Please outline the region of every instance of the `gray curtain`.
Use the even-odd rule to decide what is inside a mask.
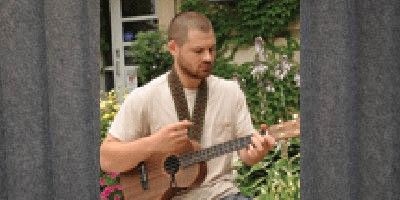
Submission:
[[[99,199],[99,108],[99,0],[0,0],[0,128],[1,132],[0,147],[0,199],[16,199],[20,200],[35,199]]]
[[[302,199],[323,199],[396,200],[400,199],[400,41],[400,0],[319,0],[313,1],[301,0],[301,120],[301,193]]]

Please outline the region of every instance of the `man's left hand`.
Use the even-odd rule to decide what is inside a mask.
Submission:
[[[276,144],[274,137],[273,137],[269,135],[262,136],[258,133],[254,133],[251,138],[252,142],[253,143],[249,144],[247,148],[239,151],[239,155],[242,161],[249,165],[252,165],[260,161],[264,158],[268,151],[274,148]]]

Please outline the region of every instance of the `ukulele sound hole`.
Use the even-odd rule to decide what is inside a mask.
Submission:
[[[176,174],[176,173],[179,169],[180,163],[178,157],[173,155],[174,156],[169,156],[166,160],[164,164],[164,168],[167,173],[171,175]]]

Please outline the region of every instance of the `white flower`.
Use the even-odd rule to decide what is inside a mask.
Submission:
[[[274,73],[274,76],[277,78],[280,76],[281,72],[279,69],[276,69]]]
[[[275,90],[273,86],[269,85],[266,87],[266,91],[269,92],[275,92]]]
[[[284,71],[279,70],[275,70],[275,77],[280,80],[283,80],[284,76]]]
[[[283,70],[288,70],[289,72],[290,68],[291,70],[292,64],[288,63],[290,62],[284,61],[286,62],[282,62],[282,66]]]
[[[255,49],[256,53],[259,53],[259,55],[262,51],[261,46],[257,45],[256,44]]]
[[[295,81],[297,86],[299,87],[300,85],[300,75],[298,74],[297,73],[294,77],[294,81]]]
[[[251,76],[252,74],[254,78],[259,79],[261,75],[263,75],[267,69],[267,66],[263,65],[257,65],[259,66],[254,66],[252,71],[251,72]]]
[[[260,37],[256,37],[255,40],[255,49],[256,53],[261,54],[263,52],[263,48],[262,47],[263,43],[264,43],[262,38]]]
[[[288,70],[287,69],[283,69],[282,73],[283,77],[287,76],[288,72]]]

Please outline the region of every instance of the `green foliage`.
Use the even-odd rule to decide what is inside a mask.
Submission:
[[[218,49],[224,51],[228,47],[248,46],[248,45],[253,43],[255,37],[260,36],[267,40],[267,44],[272,41],[268,41],[278,36],[283,36],[285,37],[289,35],[288,28],[289,23],[298,18],[300,11],[300,0],[281,0],[277,1],[259,0],[239,0],[226,3],[218,3],[205,0],[186,0],[182,2],[181,9],[183,11],[196,11],[205,14],[213,23],[216,34]]]
[[[284,46],[276,46],[272,43],[266,43],[265,48],[271,52],[269,55],[271,58],[271,56],[280,55],[287,55],[289,59],[293,59],[294,53],[295,51],[299,51],[300,50],[300,46],[297,40],[289,35],[285,37],[286,41],[286,45]]]
[[[261,63],[268,68],[258,80],[252,73],[254,63],[246,63],[242,65],[229,64],[229,59],[219,58],[216,62],[214,74],[226,78],[230,78],[234,73],[238,78],[242,89],[245,92],[253,123],[257,125],[264,123],[270,124],[276,124],[280,120],[288,120],[292,119],[291,113],[299,113],[299,88],[294,80],[295,75],[298,71],[299,65],[290,61],[294,50],[298,50],[298,44],[293,40],[287,40],[289,44],[285,47],[270,47],[267,61]],[[252,196],[262,200],[300,199],[300,139],[296,138],[289,140],[288,158],[281,158],[281,150],[269,152],[262,162],[252,166],[245,166],[242,162],[238,161],[236,166],[237,174],[236,180],[242,193],[248,196]],[[284,53],[290,55],[289,62],[293,65],[285,77],[281,80],[275,76],[275,71],[281,63]],[[265,89],[265,82],[271,83],[276,90],[272,92]]]
[[[167,50],[166,46],[167,42],[166,35],[160,32],[156,31],[148,31],[146,32],[139,32],[136,39],[133,43],[131,47],[129,48],[129,52],[132,56],[136,63],[139,67],[138,80],[139,86],[144,84],[150,80],[160,75],[166,71],[171,67],[173,62],[171,56]]]
[[[298,64],[293,63],[293,68],[285,78],[284,80],[278,80],[273,77],[274,73],[274,68],[278,63],[282,55],[287,55],[290,60],[293,56],[293,52],[299,50],[299,45],[297,41],[291,37],[287,29],[290,22],[298,18],[300,10],[300,0],[283,0],[277,1],[255,0],[239,0],[227,3],[217,3],[206,0],[187,0],[182,2],[181,11],[196,11],[205,14],[213,22],[217,40],[218,52],[218,56],[215,67],[214,74],[225,78],[229,78],[234,74],[238,74],[242,87],[246,94],[253,120],[255,124],[265,123],[274,124],[278,122],[278,119],[286,120],[290,118],[290,113],[298,112],[299,100],[299,89],[293,81],[294,76],[298,70]],[[261,78],[269,81],[274,85],[276,92],[270,93],[260,92],[260,88],[256,80],[250,76],[252,62],[239,66],[228,64],[231,60],[233,54],[238,47],[248,46],[254,42],[254,37],[260,36],[266,40],[264,48],[270,52],[268,56],[268,62],[262,63],[268,67],[268,72]],[[287,42],[287,46],[281,47],[273,45],[273,39],[278,36],[284,36]],[[230,58],[221,58],[227,48],[233,49],[232,54]],[[261,107],[263,101],[265,105]]]
[[[231,64],[227,58],[217,58],[214,68],[214,74],[221,77],[230,79],[234,73],[238,76],[242,90],[245,92],[253,123],[257,125],[264,123],[271,124],[276,124],[280,120],[284,120],[282,121],[293,119],[291,114],[299,112],[299,98],[300,92],[299,88],[294,80],[294,76],[298,73],[299,65],[293,62],[288,55],[289,61],[292,66],[287,75],[281,80],[275,77],[275,72],[277,65],[281,64],[281,60],[284,55],[279,54],[283,52],[293,56],[293,51],[298,49],[286,46],[287,47],[274,47],[268,57],[266,62],[261,63],[269,69],[261,76],[262,81],[261,85],[258,80],[253,77],[252,72],[254,63],[247,63],[240,65]],[[274,86],[275,90],[274,92],[268,92],[265,88],[267,82]],[[293,42],[295,40],[288,40],[288,44],[294,46],[298,46],[298,44]]]
[[[241,162],[237,162],[235,166],[238,172],[236,180],[240,187],[240,191],[247,196],[256,196],[258,200],[264,199],[268,200],[273,199],[286,199],[290,200],[295,199],[300,199],[300,142],[299,138],[289,139],[288,158],[281,158],[281,150],[276,150],[269,152],[268,156],[265,157],[263,161],[251,167],[243,165]]]

